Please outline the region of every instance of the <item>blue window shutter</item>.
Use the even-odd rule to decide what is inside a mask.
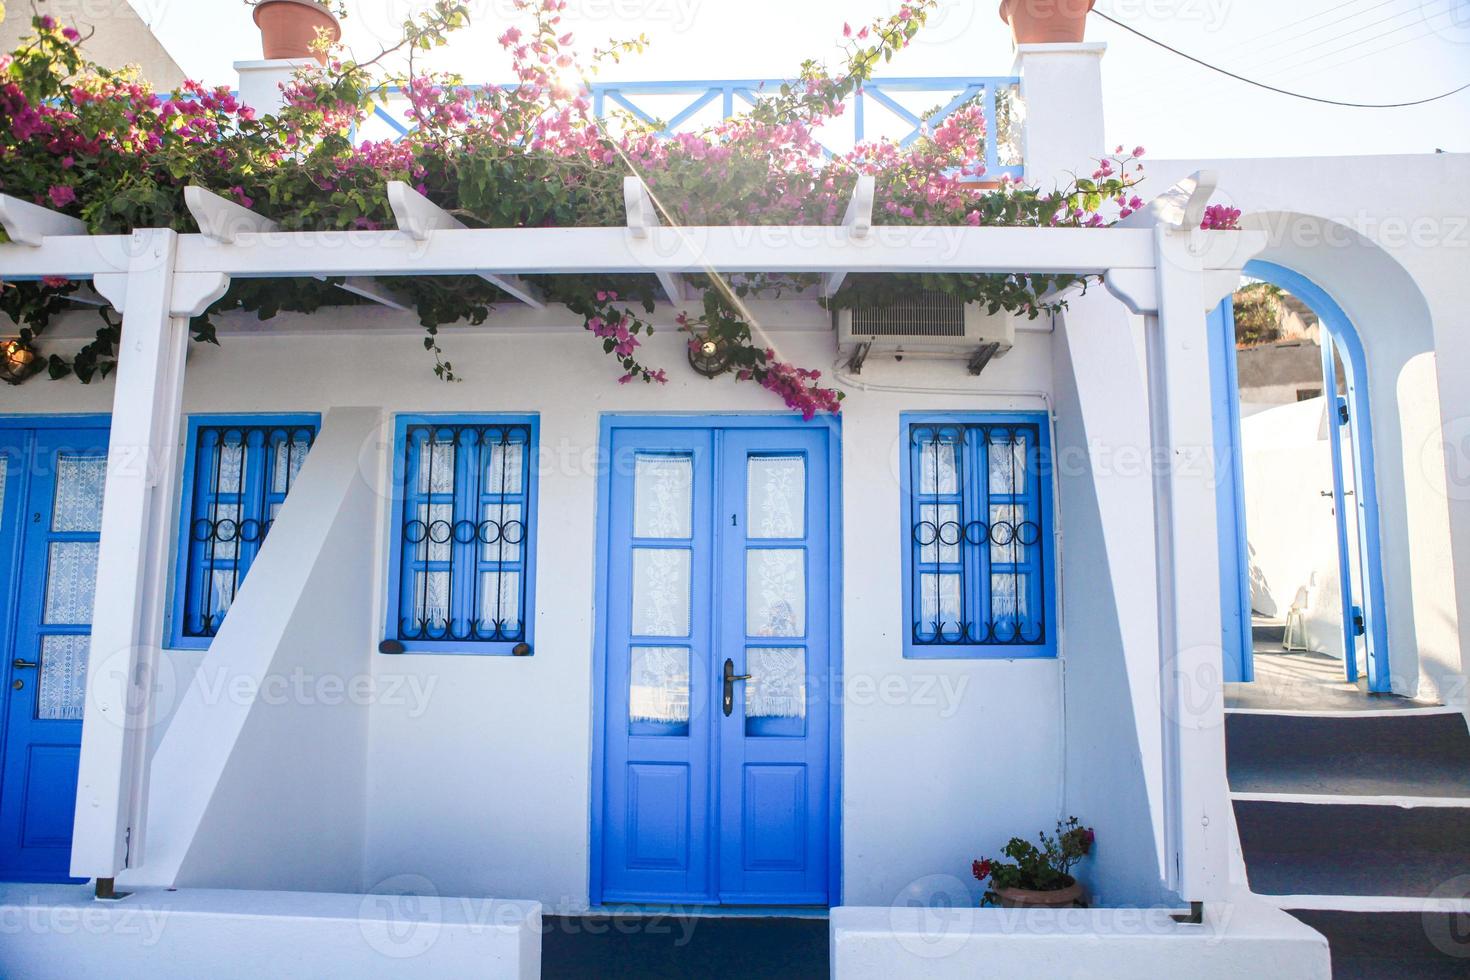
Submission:
[[[320,417],[313,415],[282,416],[196,417],[190,420],[187,439],[177,568],[170,635],[171,644],[178,647],[206,647],[222,623],[297,476],[316,435]]]
[[[395,496],[388,638],[404,651],[525,655],[530,653],[533,587],[536,419],[519,416],[408,416],[399,418],[395,450]]]
[[[902,478],[905,537],[905,656],[917,658],[983,657],[1016,658],[1055,656],[1056,644],[1050,443],[1046,416],[1039,413],[964,413],[940,415],[904,415],[902,425],[905,452]]]

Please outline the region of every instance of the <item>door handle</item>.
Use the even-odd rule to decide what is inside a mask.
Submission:
[[[33,669],[39,666],[38,662],[30,661],[19,658],[15,658],[12,663],[13,668],[24,669],[28,668]]]
[[[732,659],[728,658],[724,661],[723,676],[723,695],[722,704],[723,712],[726,717],[731,715],[733,708],[733,685],[735,681],[746,681],[752,677],[748,674],[735,674]]]

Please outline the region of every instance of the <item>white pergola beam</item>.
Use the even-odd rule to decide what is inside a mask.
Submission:
[[[875,178],[871,175],[859,175],[853,194],[849,201],[844,214],[843,227],[847,228],[853,239],[860,240],[868,237],[872,224],[872,213],[875,196]],[[822,292],[825,297],[832,298],[840,288],[848,274],[848,270],[839,270],[823,275]]]
[[[647,185],[640,177],[630,175],[624,177],[623,192],[628,236],[639,241],[650,240],[654,229],[661,227],[657,209]],[[684,300],[681,284],[675,274],[668,270],[651,270],[657,278],[669,302],[677,306]]]
[[[0,223],[11,242],[34,248],[39,248],[47,237],[84,236],[88,233],[85,223],[79,219],[36,205],[8,195],[0,194]]]
[[[860,240],[843,226],[731,226],[648,229],[646,238],[633,237],[626,228],[529,228],[441,230],[422,242],[396,231],[239,233],[229,246],[200,235],[178,235],[178,271],[220,273],[234,277],[491,275],[683,272],[865,273],[921,272],[1101,274],[1110,270],[1154,270],[1155,250],[1152,228],[1116,227],[1103,229],[876,225]],[[48,237],[44,248],[0,243],[0,278],[19,280],[55,275],[79,279],[128,270],[130,235]],[[1242,253],[1258,250],[1265,237],[1260,231],[1198,232],[1193,240],[1206,271],[1239,268]]]
[[[241,276],[364,275],[466,275],[488,271],[498,274],[748,272],[1049,272],[1100,273],[1111,268],[1154,268],[1152,231],[1145,229],[1072,229],[875,226],[864,240],[853,239],[846,228],[801,226],[723,226],[649,229],[647,238],[636,238],[617,228],[553,228],[475,229],[437,233],[421,243],[397,232],[305,233],[241,236],[228,249],[186,236],[180,242],[181,268]],[[15,275],[42,266],[18,260],[13,269],[11,255],[0,246],[0,271]]]
[[[390,181],[387,185],[387,193],[399,232],[407,235],[416,243],[429,243],[438,232],[470,231],[463,223],[402,181]],[[463,269],[461,273],[478,275],[517,300],[536,309],[544,309],[545,303],[536,287],[516,276],[489,272],[476,268]],[[405,269],[399,274],[418,274],[415,270]]]

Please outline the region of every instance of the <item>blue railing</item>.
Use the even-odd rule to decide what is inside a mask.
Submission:
[[[941,76],[924,78],[891,78],[870,80],[848,98],[848,110],[837,121],[851,120],[850,129],[843,125],[841,136],[850,136],[852,144],[863,142],[874,128],[869,116],[876,109],[887,116],[886,122],[897,125],[896,141],[905,148],[970,100],[980,98],[986,125],[983,161],[987,177],[1022,176],[1019,154],[1019,133],[1010,133],[1014,145],[1002,158],[1002,121],[1018,127],[1015,115],[1005,111],[1020,80],[1013,76]],[[718,100],[721,120],[780,90],[782,79],[735,79],[704,81],[594,82],[587,85],[596,117],[605,119],[614,110],[621,110],[666,134],[680,131]],[[388,105],[376,104],[371,118],[385,124],[395,139],[410,133],[413,124],[390,111],[394,104],[406,104],[397,88],[388,89]],[[932,94],[940,99],[937,109],[917,111],[901,103],[896,94]],[[819,133],[829,155],[844,151],[825,144],[837,134],[829,126]],[[649,102],[659,100],[664,114],[657,114]]]

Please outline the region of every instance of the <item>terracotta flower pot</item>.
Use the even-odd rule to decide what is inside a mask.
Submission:
[[[1010,908],[1057,908],[1077,906],[1083,900],[1083,890],[1076,881],[1072,880],[1071,884],[1061,889],[1041,891],[1017,888],[1004,888],[997,891],[1001,907]]]
[[[337,17],[328,9],[312,0],[262,0],[254,7],[253,19],[261,33],[264,58],[269,60],[314,58],[325,65],[326,59],[325,53],[313,49],[318,28],[325,29],[333,42],[341,39],[341,29]]]
[[[1083,41],[1087,16],[1096,0],[1002,0],[999,10],[1001,19],[1009,24],[1016,44],[1051,43],[1074,43]]]

